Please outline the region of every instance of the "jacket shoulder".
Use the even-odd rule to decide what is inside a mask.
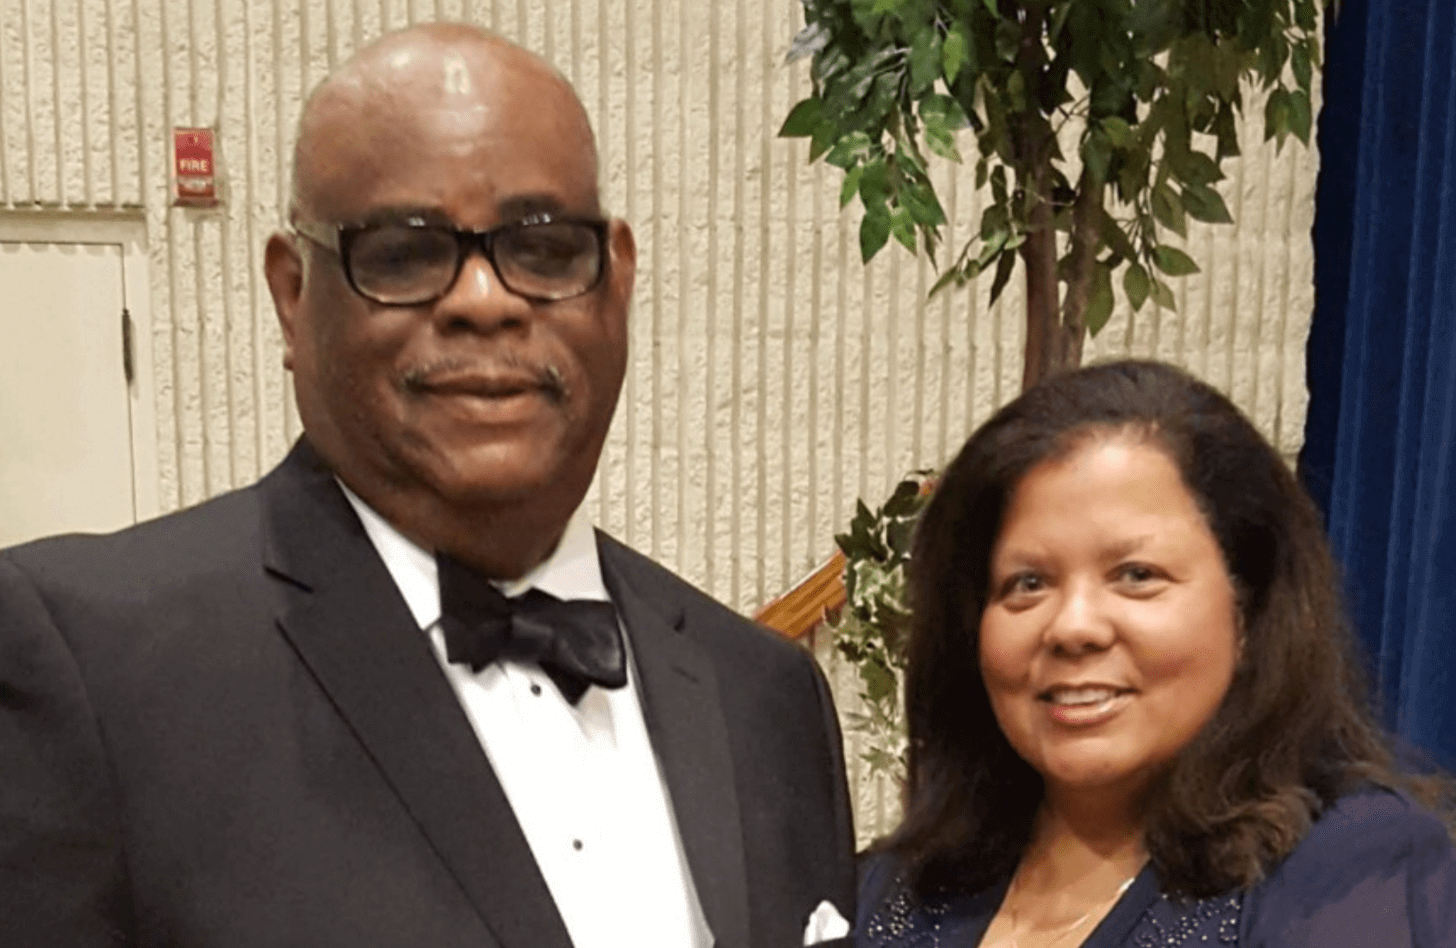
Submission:
[[[635,592],[650,599],[676,627],[688,622],[696,629],[709,629],[732,636],[746,647],[755,647],[807,659],[807,654],[794,644],[715,599],[675,573],[603,532],[597,530],[598,548],[603,560],[630,582]]]
[[[39,586],[71,586],[98,594],[135,588],[144,581],[149,592],[155,595],[170,577],[195,577],[200,573],[233,571],[244,558],[258,563],[259,512],[256,488],[249,487],[224,494],[190,508],[146,521],[110,534],[67,534],[37,540],[0,552],[1,556]]]

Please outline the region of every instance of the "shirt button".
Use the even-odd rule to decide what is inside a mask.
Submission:
[[[532,694],[538,696],[541,694],[542,690],[540,685],[536,683],[532,683],[530,686],[530,690]]]

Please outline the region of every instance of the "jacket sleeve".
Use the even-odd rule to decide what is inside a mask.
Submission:
[[[1456,948],[1456,852],[1443,822],[1401,794],[1383,790],[1347,796],[1321,818],[1295,852],[1245,899],[1241,947],[1266,948]]]
[[[77,665],[35,584],[7,557],[0,554],[0,932],[5,943],[37,948],[98,948],[132,943],[118,809],[112,776]]]
[[[844,745],[837,711],[825,675],[816,662],[811,659],[809,663],[812,668],[816,693],[825,732],[825,740],[831,756],[834,822],[839,833],[835,853],[852,854],[855,848],[855,836],[853,816],[844,757]],[[855,918],[857,891],[854,860],[850,858],[842,862],[842,873],[837,886],[836,908],[848,919]]]

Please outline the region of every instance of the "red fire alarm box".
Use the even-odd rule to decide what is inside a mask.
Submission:
[[[190,206],[215,206],[217,202],[215,177],[214,142],[213,130],[209,128],[174,128],[174,163],[176,198],[176,204]]]

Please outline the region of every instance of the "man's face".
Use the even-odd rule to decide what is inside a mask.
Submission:
[[[351,289],[338,256],[301,238],[275,238],[267,263],[304,425],[317,449],[350,487],[394,520],[424,508],[483,512],[509,505],[535,505],[564,522],[588,488],[625,374],[627,308],[634,276],[635,252],[627,225],[614,220],[607,231],[608,258],[602,282],[582,296],[551,302],[529,300],[507,289],[486,257],[473,251],[446,295],[422,306],[384,306]],[[342,111],[340,122],[312,127],[314,146],[299,173],[310,177],[297,215],[330,225],[414,218],[463,229],[486,230],[539,214],[588,218],[599,215],[594,154],[584,120],[563,86],[550,77],[465,50],[418,58],[367,91],[369,108]],[[407,522],[396,525],[424,542],[436,542],[439,524]]]

